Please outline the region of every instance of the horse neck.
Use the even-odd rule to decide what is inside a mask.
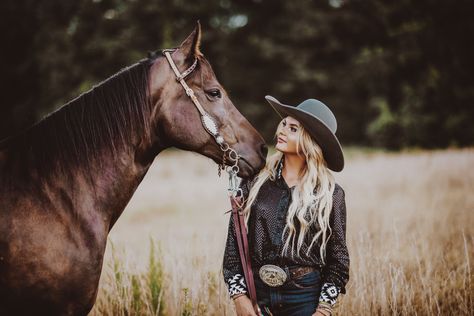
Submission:
[[[156,125],[160,123],[153,121],[153,116],[149,116],[150,121],[146,125],[153,130],[141,135],[136,135],[130,143],[120,147],[111,160],[110,152],[106,151],[102,154],[103,158],[98,160],[90,166],[93,171],[94,178],[93,187],[99,188],[95,197],[97,203],[101,206],[103,215],[109,217],[109,231],[121,215],[134,193],[146,174],[157,155],[162,151],[172,146],[166,137]],[[160,111],[161,104],[163,103],[161,92],[153,96],[155,100],[149,100],[154,103],[154,108],[152,112],[156,113]]]
[[[111,229],[122,213],[149,169],[157,155],[162,151],[170,147],[164,135],[151,133],[154,135],[136,135],[132,142],[124,145],[115,150],[113,156],[108,149],[100,154],[101,158],[88,166],[89,174],[93,176],[92,184],[90,188],[94,190],[94,198],[101,211],[102,215],[109,219],[109,230]],[[153,122],[148,122],[149,126],[154,126]]]
[[[135,147],[129,148],[124,148],[116,154],[114,159],[106,157],[99,163],[90,167],[90,175],[93,175],[93,181],[89,188],[94,198],[96,207],[95,211],[101,212],[101,216],[108,219],[109,226],[109,230],[111,229],[124,210],[139,185],[152,164],[153,160],[148,158],[136,159],[142,156],[151,157],[156,154],[150,152],[154,150],[151,146],[144,151]]]
[[[51,191],[61,206],[67,206],[75,216],[89,222],[99,218],[111,228],[121,214],[158,153],[165,148],[151,130],[152,126],[151,109],[140,102],[149,101],[147,96],[144,76],[149,73],[134,66],[122,71],[95,88],[70,102],[22,134],[9,140],[0,154],[0,158],[6,155],[5,163],[2,169],[8,171],[9,175],[3,174],[0,178],[19,188],[24,188],[41,197],[50,198]],[[139,94],[133,95],[127,91],[130,87],[139,88]],[[64,211],[58,207],[57,212]]]
[[[75,199],[82,205],[76,205],[76,211],[87,221],[100,218],[108,227],[109,232],[122,213],[149,169],[157,155],[169,146],[163,144],[160,139],[150,139],[143,135],[137,135],[132,142],[116,147],[112,153],[110,148],[104,148],[94,155],[95,158],[86,164],[76,166],[74,170],[68,170],[67,174],[59,174],[58,182],[69,182],[68,175],[74,179],[72,184],[66,186],[71,196],[80,197]]]

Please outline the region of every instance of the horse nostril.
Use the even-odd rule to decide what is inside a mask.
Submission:
[[[263,143],[260,148],[261,154],[264,159],[266,158],[268,152],[268,148],[266,144],[264,143]]]

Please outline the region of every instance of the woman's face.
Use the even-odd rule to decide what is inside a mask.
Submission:
[[[289,116],[282,120],[278,128],[277,135],[277,142],[275,148],[283,153],[290,154],[297,154],[296,146],[300,127],[300,123],[295,119]]]

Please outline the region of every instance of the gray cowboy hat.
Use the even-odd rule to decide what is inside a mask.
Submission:
[[[335,134],[337,127],[337,122],[335,117],[331,110],[325,104],[318,100],[314,99],[308,99],[296,106],[286,105],[281,103],[274,97],[267,95],[265,98],[279,115],[281,117],[291,116],[300,122],[304,128],[309,133],[322,149],[324,158],[329,169],[338,172],[342,170],[344,166],[344,158],[342,148]]]

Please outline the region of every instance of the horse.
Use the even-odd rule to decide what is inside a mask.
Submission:
[[[202,154],[220,164],[229,164],[229,158],[222,154],[222,148],[204,128],[198,112],[186,92],[177,81],[170,64],[162,54],[154,53],[134,64],[125,68],[64,105],[24,131],[0,142],[0,315],[87,315],[95,304],[108,233],[123,211],[157,155],[165,149],[173,147]],[[185,80],[195,97],[214,120],[222,138],[240,157],[237,164],[238,176],[245,178],[251,177],[264,167],[267,150],[263,138],[235,107],[216,77],[209,62],[200,51],[201,30],[199,22],[190,35],[177,47],[168,53],[179,70],[194,68]]]

